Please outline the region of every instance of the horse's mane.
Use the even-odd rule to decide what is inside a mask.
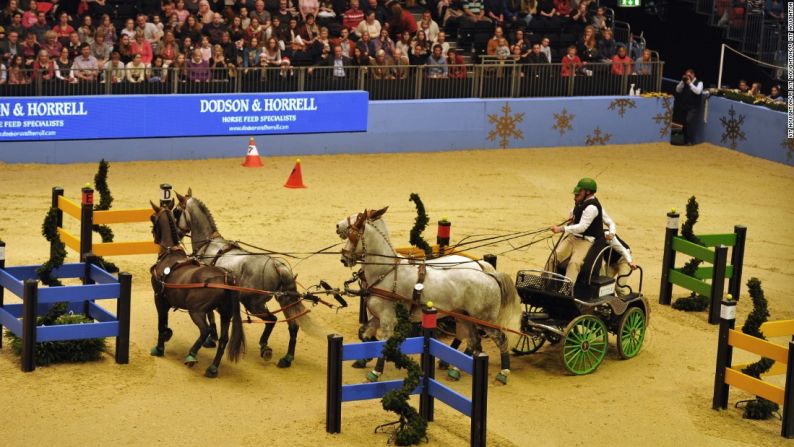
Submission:
[[[167,213],[167,219],[169,224],[169,228],[171,232],[173,243],[177,246],[180,242],[176,224],[175,219],[173,215],[169,210]]]
[[[217,227],[211,212],[203,202],[193,196],[192,199],[198,207],[207,217],[211,228],[210,229],[211,232],[217,232]]]

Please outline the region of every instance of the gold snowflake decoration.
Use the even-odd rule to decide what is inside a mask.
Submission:
[[[613,101],[609,104],[608,110],[618,110],[619,117],[623,118],[625,113],[626,109],[636,108],[636,104],[634,100],[624,98],[620,98]]]
[[[495,125],[494,130],[489,131],[488,138],[489,141],[495,141],[499,136],[500,140],[500,147],[505,148],[508,146],[510,137],[519,140],[523,140],[524,136],[522,130],[517,128],[517,124],[522,123],[524,118],[524,113],[517,113],[511,116],[511,107],[506,103],[501,109],[503,113],[501,116],[494,114],[488,114],[488,122]]]
[[[721,136],[721,143],[726,143],[728,139],[732,141],[730,147],[735,150],[737,145],[737,141],[746,141],[746,136],[742,130],[742,127],[745,116],[740,114],[737,120],[735,111],[732,105],[728,113],[731,118],[721,117],[720,121],[725,131]]]
[[[602,136],[602,131],[597,127],[593,132],[592,136],[588,135],[586,138],[586,145],[590,146],[598,144],[605,145],[610,140],[612,135],[609,133],[604,133]]]
[[[657,104],[660,98],[663,102],[662,105],[665,112],[655,115],[653,118],[657,125],[660,125],[659,134],[660,138],[665,138],[668,134],[670,130],[672,122],[673,108],[672,98],[668,96],[666,97],[657,97]]]
[[[791,161],[794,156],[794,138],[786,138],[782,141],[781,146],[785,149],[787,149],[787,160]]]
[[[567,110],[563,108],[560,114],[553,113],[554,117],[555,123],[551,128],[558,130],[562,137],[566,131],[572,129],[571,123],[575,116],[576,115],[569,114]]]

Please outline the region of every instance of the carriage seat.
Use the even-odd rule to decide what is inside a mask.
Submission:
[[[615,279],[611,277],[601,275],[602,267],[604,260],[604,249],[609,246],[605,238],[601,238],[593,244],[585,257],[583,265],[578,277],[574,285],[574,296],[580,299],[588,300],[592,300],[600,298],[604,296],[614,295],[615,291]]]

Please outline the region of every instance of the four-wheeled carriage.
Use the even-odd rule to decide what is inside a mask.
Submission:
[[[525,334],[512,350],[517,355],[524,355],[536,352],[545,342],[554,343],[562,342],[561,359],[563,364],[571,373],[579,375],[593,372],[605,357],[608,346],[608,332],[617,335],[617,351],[623,359],[635,357],[641,349],[647,325],[649,305],[642,293],[642,268],[638,269],[640,274],[639,286],[636,292],[628,285],[622,286],[629,292],[621,296],[616,293],[616,279],[599,274],[601,261],[609,247],[599,252],[592,263],[586,263],[591,268],[583,270],[576,285],[560,273],[537,270],[522,270],[517,273],[516,286],[525,308],[522,318],[522,330]]]

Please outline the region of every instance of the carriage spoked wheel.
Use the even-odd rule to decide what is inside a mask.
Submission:
[[[591,315],[582,315],[570,322],[565,331],[562,350],[562,361],[567,370],[576,375],[582,375],[590,373],[598,367],[605,357],[608,346],[608,332],[605,323],[600,319]]]
[[[534,353],[540,349],[544,344],[546,340],[544,336],[539,334],[534,334],[529,324],[529,320],[540,317],[542,319],[543,317],[548,318],[548,315],[543,313],[543,309],[532,305],[524,304],[525,309],[522,315],[521,326],[522,332],[526,335],[522,335],[517,341],[511,352],[516,356],[522,356]]]
[[[618,341],[617,346],[620,356],[624,359],[628,359],[637,355],[641,349],[644,339],[647,321],[644,311],[639,307],[631,307],[621,318],[618,330]]]

